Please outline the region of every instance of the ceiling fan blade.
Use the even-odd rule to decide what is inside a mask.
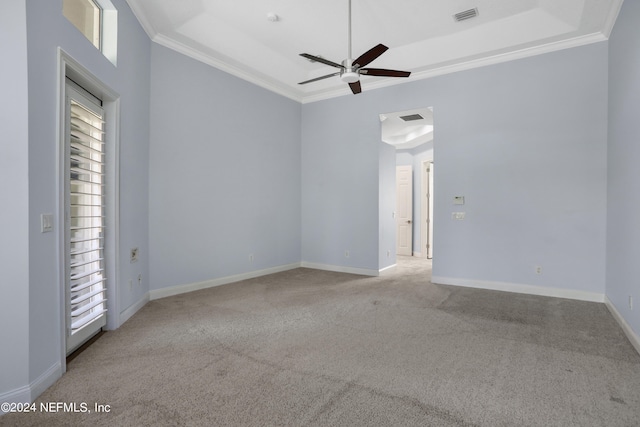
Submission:
[[[377,58],[385,52],[389,48],[383,44],[379,44],[360,56],[353,62],[354,66],[364,67],[365,66]]]
[[[385,69],[371,68],[366,68],[358,70],[362,74],[372,76],[395,77],[409,77],[412,72]]]
[[[312,55],[305,53],[303,53],[299,55],[310,60],[323,63],[324,64],[338,68],[342,69],[346,68],[344,66],[317,56]]]
[[[299,83],[297,83],[301,85],[325,79],[331,77],[335,76],[340,75],[340,72],[336,72],[331,74],[319,77],[305,81]]]
[[[357,82],[349,83],[349,85],[354,95],[357,94],[361,93],[361,86],[360,81],[355,81]]]

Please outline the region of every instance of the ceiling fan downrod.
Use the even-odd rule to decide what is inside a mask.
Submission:
[[[348,13],[348,54],[347,58],[352,60],[352,13],[351,0],[348,0],[348,4],[349,8]]]
[[[354,83],[359,81],[359,73],[357,72],[357,68],[353,68],[352,49],[352,9],[351,0],[348,0],[348,7],[349,5],[348,14],[348,54],[347,58],[342,62],[343,68],[340,73],[340,77],[343,82],[348,83]]]

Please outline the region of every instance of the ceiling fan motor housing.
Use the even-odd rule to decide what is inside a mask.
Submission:
[[[346,83],[353,83],[359,81],[359,74],[356,68],[353,67],[353,59],[346,59],[341,64],[345,67],[341,71],[340,76],[341,80]]]

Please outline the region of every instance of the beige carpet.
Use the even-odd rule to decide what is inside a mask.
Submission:
[[[640,424],[640,358],[603,304],[436,285],[431,284],[429,264],[421,259],[405,258],[394,274],[378,278],[300,269],[150,302],[117,331],[109,332],[69,364],[67,373],[35,402],[85,403],[91,411],[96,403],[110,406],[110,413],[10,414],[0,417],[0,425],[77,426],[451,426],[636,426]]]

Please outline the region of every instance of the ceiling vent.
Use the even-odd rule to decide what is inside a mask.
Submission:
[[[476,17],[478,16],[478,12],[477,8],[473,8],[468,10],[457,13],[453,16],[455,21],[458,22]]]
[[[405,122],[410,121],[422,120],[425,118],[419,114],[410,114],[412,115],[400,116],[399,118],[405,121]]]

